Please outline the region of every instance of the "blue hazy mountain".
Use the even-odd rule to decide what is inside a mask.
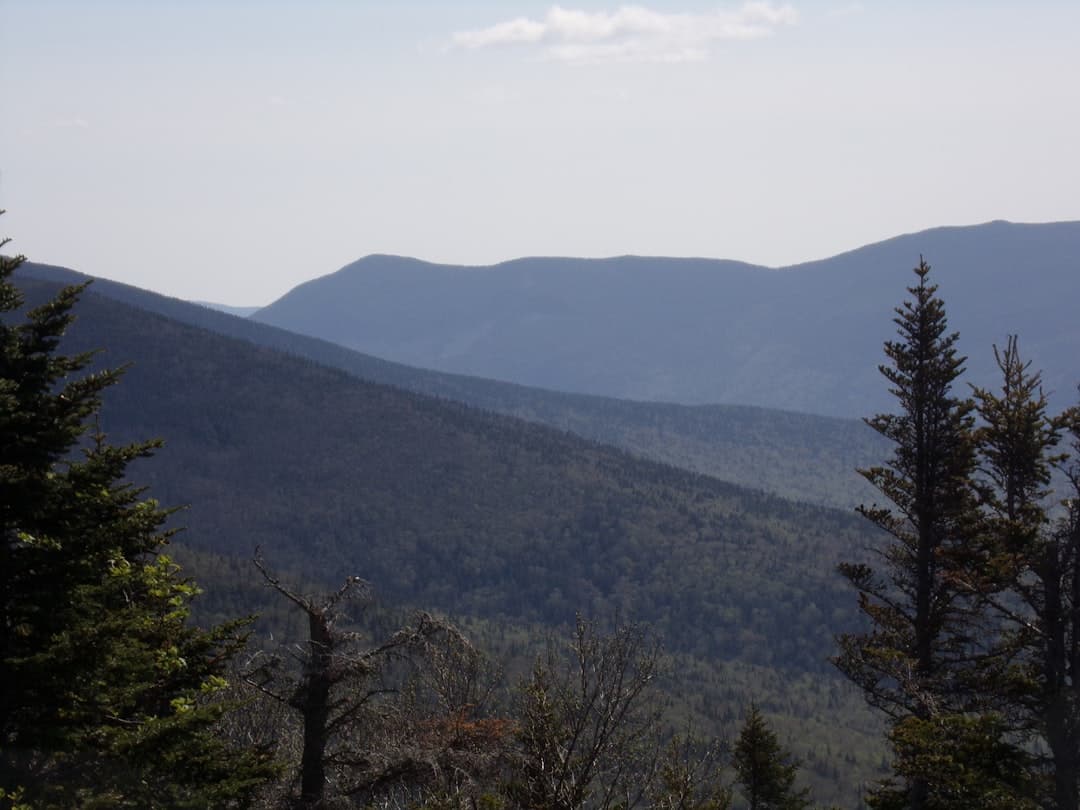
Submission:
[[[1018,224],[999,221],[976,226],[939,228],[898,237],[822,260],[777,269],[724,260],[632,257],[604,259],[527,258],[487,267],[442,266],[404,257],[373,255],[296,288],[251,318],[409,365],[557,390],[637,400],[743,404],[838,416],[863,416],[893,406],[879,372],[883,342],[894,336],[893,310],[904,298],[921,255],[932,265],[954,329],[961,332],[961,350],[969,356],[969,381],[986,386],[997,382],[992,347],[1016,332],[1023,354],[1040,367],[1057,406],[1072,403],[1080,370],[1080,324],[1075,305],[1080,299],[1080,223]]]
[[[882,440],[860,421],[742,406],[720,405],[690,406],[632,401],[542,390],[498,381],[421,369],[387,361],[328,342],[106,279],[93,279],[92,293],[197,327],[340,369],[362,380],[381,383],[554,427],[595,441],[615,445],[636,454],[747,486],[803,501],[849,507],[874,495],[854,469],[879,462],[887,451]],[[70,269],[28,262],[19,269],[20,276],[63,284],[82,283],[91,278]]]
[[[246,318],[257,312],[262,307],[254,306],[235,306],[203,301],[193,301],[192,303],[218,311],[239,317]]]

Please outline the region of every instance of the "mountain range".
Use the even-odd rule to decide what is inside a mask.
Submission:
[[[997,221],[978,226],[941,228],[902,236],[826,259],[778,269],[720,260],[626,257],[608,259],[528,258],[482,268],[442,265],[397,256],[373,255],[301,285],[250,317],[257,320],[412,366],[514,382],[548,389],[628,399],[693,404],[741,404],[844,417],[862,417],[891,407],[890,396],[878,373],[882,343],[894,335],[893,310],[903,299],[921,255],[934,267],[930,280],[939,285],[974,384],[991,385],[997,380],[992,344],[1003,345],[1008,334],[1019,334],[1021,351],[1043,369],[1045,384],[1063,406],[1074,399],[1080,346],[1080,319],[1075,318],[1075,302],[1080,299],[1080,222],[1019,224]]]
[[[191,504],[177,516],[179,554],[208,588],[208,604],[222,616],[266,609],[247,561],[256,547],[292,580],[327,588],[354,573],[372,581],[384,600],[449,612],[482,632],[499,654],[521,655],[535,634],[565,625],[576,612],[645,622],[664,638],[683,681],[673,688],[710,731],[726,732],[750,698],[761,703],[811,770],[820,796],[851,803],[857,782],[879,772],[881,748],[875,723],[827,664],[833,636],[857,622],[855,599],[833,571],[840,560],[861,559],[874,540],[871,526],[840,506],[874,498],[852,468],[882,461],[888,449],[861,421],[749,406],[636,402],[409,367],[323,340],[105,280],[96,280],[82,297],[64,352],[104,348],[95,363],[129,366],[120,385],[108,392],[100,426],[117,442],[163,435],[166,447],[133,469],[134,478],[165,504]],[[1022,347],[1071,391],[1076,376],[1072,318],[1071,226],[1008,226],[996,223],[965,235],[991,237],[984,265],[997,268],[1025,242],[1041,271],[1030,276],[1028,298],[988,270],[984,278],[998,287],[961,289],[939,277],[952,313],[954,298],[987,302],[987,310],[953,318],[956,327],[986,335],[1004,324],[994,299],[1012,295],[1012,315],[1026,313],[1019,300],[1045,301],[1021,326],[1043,321],[1031,341],[1021,332]],[[839,279],[874,275],[858,251],[807,271],[728,267],[741,284],[726,296],[769,310],[759,274],[798,281],[795,290],[840,289]],[[465,317],[456,287],[462,275],[488,276],[506,291],[506,311],[516,311],[520,279],[570,278],[574,260],[536,260],[488,271],[445,268],[446,324]],[[409,260],[374,257],[328,279],[384,278],[387,291],[421,283],[432,267]],[[64,268],[26,264],[17,274],[33,303],[85,277]],[[600,261],[596,288],[619,281],[627,266],[638,288],[658,292],[657,259]],[[830,299],[828,308],[843,325],[868,316],[869,283],[849,285],[861,294]],[[699,298],[717,282],[718,264],[704,262],[692,273],[672,259],[672,281],[697,275]],[[656,318],[640,302],[607,312],[609,336],[629,327],[631,313]],[[881,340],[853,332],[847,344],[875,343],[867,379],[880,389]],[[805,353],[808,378],[818,379],[829,358]],[[903,295],[888,298],[879,330],[889,337],[889,311]],[[785,361],[761,378],[762,388],[792,365]],[[872,400],[867,394],[852,377],[850,398]],[[265,320],[303,286],[257,316]],[[1051,261],[1049,243],[1063,250]]]
[[[832,672],[827,659],[833,633],[854,625],[855,601],[833,569],[839,560],[861,556],[872,529],[852,513],[782,499],[633,455],[562,431],[370,381],[279,350],[202,329],[94,292],[85,292],[62,351],[103,349],[94,360],[100,366],[127,365],[123,380],[106,394],[100,425],[114,443],[163,436],[166,446],[131,469],[133,479],[164,505],[191,505],[173,517],[185,529],[173,541],[191,573],[208,588],[206,600],[216,615],[238,615],[266,608],[249,561],[257,546],[277,571],[312,588],[332,588],[349,574],[371,580],[383,602],[435,609],[487,628],[485,643],[499,655],[525,655],[540,632],[566,626],[578,611],[600,618],[645,622],[664,642],[682,674],[681,694],[709,732],[728,733],[750,699],[757,700],[814,763],[825,786],[840,773],[846,791],[878,767],[874,724]],[[32,306],[60,288],[39,267],[18,274]],[[231,318],[185,302],[171,302],[177,310]],[[854,754],[845,749],[850,739],[860,741]]]
[[[798,503],[650,461],[556,430],[368,381],[270,349],[209,332],[88,292],[62,348],[74,352],[106,347],[95,359],[100,366],[129,365],[122,382],[107,396],[101,426],[117,442],[162,435],[168,442],[143,474],[162,502],[194,506],[184,518],[195,546],[230,555],[249,555],[256,546],[306,577],[333,580],[361,570],[392,597],[465,613],[503,614],[529,620],[566,620],[582,607],[617,609],[629,618],[662,604],[669,636],[696,651],[737,655],[752,648],[754,662],[820,670],[824,613],[855,615],[851,601],[832,572],[833,563],[861,543],[869,528],[854,514]],[[32,299],[41,300],[57,287],[46,282],[26,282]],[[770,616],[736,607],[750,598],[768,603]],[[749,570],[759,568],[760,583],[747,590]],[[772,629],[745,633],[760,619]],[[712,626],[707,636],[694,629],[704,620]],[[775,589],[780,581],[799,584],[796,590]]]
[[[550,391],[498,381],[415,368],[373,357],[324,341],[105,279],[94,279],[92,292],[209,331],[268,347],[348,372],[356,377],[543,424],[599,442],[615,445],[635,454],[797,500],[849,508],[874,496],[855,469],[881,461],[887,446],[861,422],[745,406],[706,405],[698,406],[642,402]],[[65,268],[28,263],[19,272],[27,277],[64,284],[83,283],[91,278]]]

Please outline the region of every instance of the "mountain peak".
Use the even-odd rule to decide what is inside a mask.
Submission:
[[[1080,222],[1025,224],[998,220],[973,226],[943,227],[899,236],[825,259],[774,270],[754,265],[710,259],[625,256],[602,259],[528,257],[479,268],[437,264],[401,256],[373,255],[296,289],[256,314],[256,319],[409,365],[551,389],[630,399],[695,404],[746,404],[836,416],[862,416],[892,405],[878,375],[882,343],[893,336],[892,310],[905,296],[911,270],[924,255],[949,306],[950,324],[961,332],[974,383],[991,386],[996,379],[991,345],[1019,332],[1025,353],[1043,370],[1048,390],[1074,391],[1080,335],[1071,302],[1080,299]]]

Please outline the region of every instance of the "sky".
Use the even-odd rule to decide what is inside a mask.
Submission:
[[[299,284],[371,253],[393,253],[446,263],[487,264],[528,255],[601,256],[631,254],[728,258],[775,266],[821,258],[906,232],[999,219],[1028,222],[1080,220],[1080,2],[1065,2],[694,2],[436,2],[341,0],[0,0],[0,209],[0,231],[26,256],[176,296],[236,305],[265,305]]]

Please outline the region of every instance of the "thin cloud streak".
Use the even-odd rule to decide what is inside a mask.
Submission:
[[[545,59],[574,64],[641,61],[660,62],[698,61],[707,58],[712,45],[721,41],[753,39],[770,36],[781,26],[797,24],[798,14],[791,5],[778,6],[768,2],[748,2],[737,8],[703,13],[663,13],[640,6],[623,6],[612,12],[590,12],[553,6],[542,19],[520,17],[480,29],[454,33],[453,44],[461,48],[476,49],[494,46],[539,46]]]

